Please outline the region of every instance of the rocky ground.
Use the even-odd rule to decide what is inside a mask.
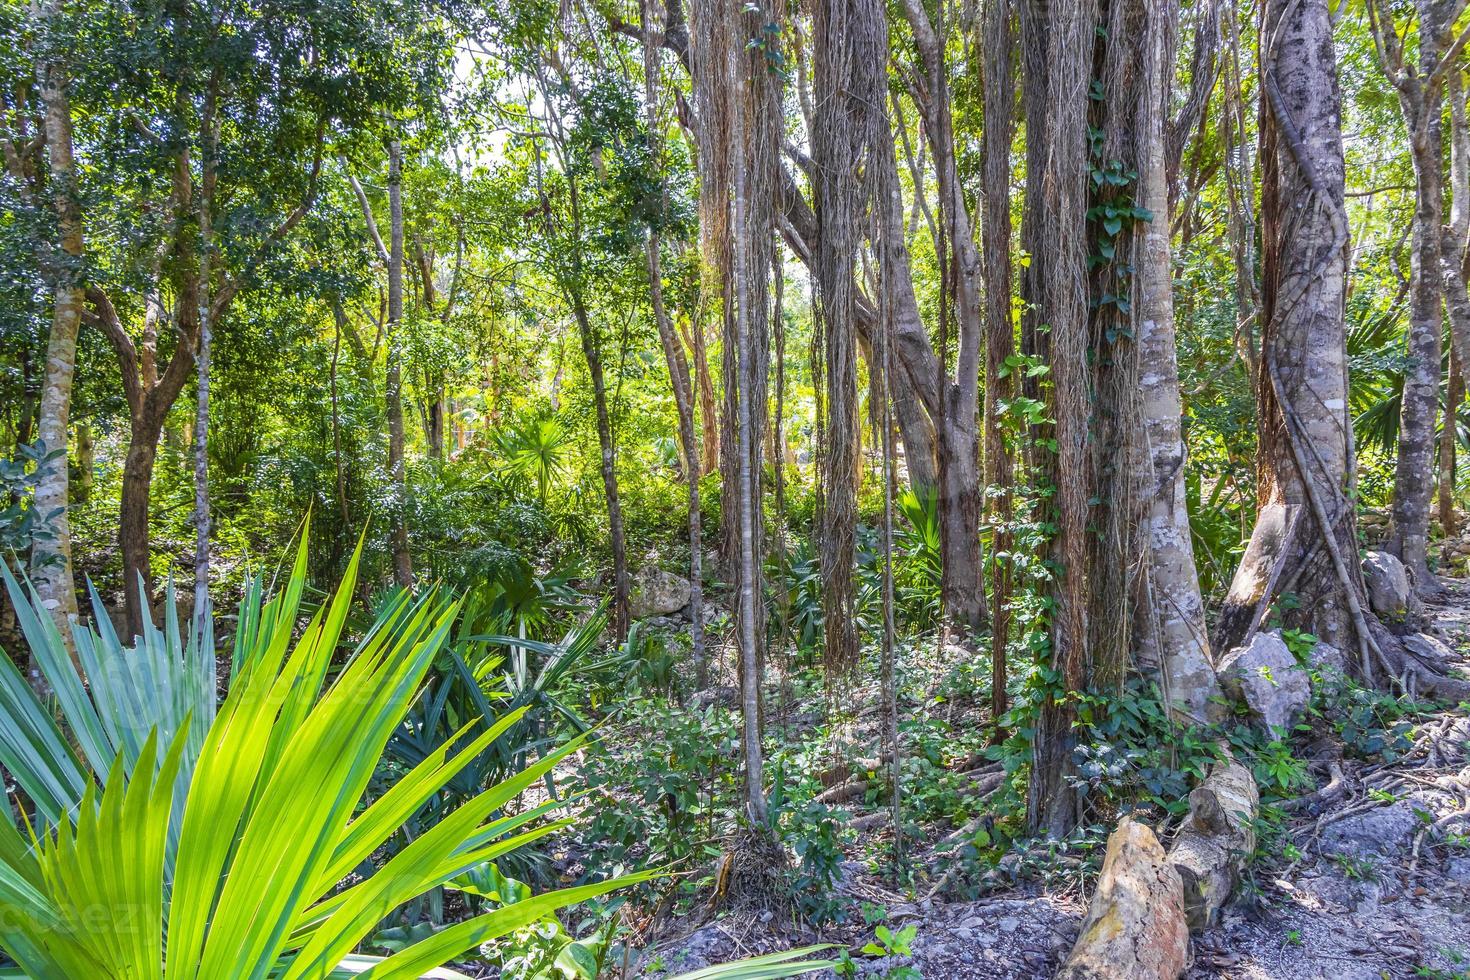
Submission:
[[[1189,980],[1363,980],[1406,977],[1470,978],[1470,718],[1456,709],[1422,719],[1413,732],[1413,748],[1391,763],[1357,764],[1326,745],[1313,768],[1324,787],[1294,803],[1282,858],[1259,862],[1216,926],[1190,940]],[[925,978],[1051,978],[1073,945],[1090,901],[1072,877],[1056,891],[1035,884],[968,902],[914,899],[893,893],[853,864],[843,886],[855,899],[887,908],[889,927],[916,926],[909,958],[859,958],[859,976],[885,977],[898,966],[911,966]],[[830,941],[860,949],[869,934],[861,924],[825,934],[775,931],[769,914],[731,913],[683,934],[668,936],[645,951],[640,967],[649,977],[817,941]],[[1428,605],[1429,633],[1443,642],[1452,666],[1470,675],[1470,581],[1450,580],[1446,597]]]

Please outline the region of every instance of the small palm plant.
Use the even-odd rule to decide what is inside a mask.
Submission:
[[[174,618],[126,648],[98,615],[101,631],[79,628],[74,635],[85,682],[53,625],[7,570],[5,579],[28,642],[54,692],[64,725],[58,725],[7,658],[0,656],[0,762],[13,776],[30,809],[0,820],[0,944],[27,976],[39,978],[279,978],[456,976],[434,968],[560,908],[645,879],[646,874],[557,891],[471,917],[381,959],[352,955],[389,911],[437,886],[565,825],[564,820],[538,824],[556,802],[504,816],[502,808],[579,746],[577,738],[468,800],[374,870],[370,861],[405,821],[520,719],[524,709],[508,712],[471,741],[456,737],[415,765],[374,800],[366,794],[388,740],[404,719],[457,614],[457,604],[432,594],[399,597],[385,609],[335,673],[331,672],[356,581],[356,555],[336,592],[293,641],[305,582],[305,537],[281,594],[266,602],[252,586],[241,606],[229,693],[216,709],[213,649],[205,612],[186,643]]]

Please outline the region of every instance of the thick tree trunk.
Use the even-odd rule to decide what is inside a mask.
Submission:
[[[407,504],[404,419],[402,389],[402,360],[404,235],[401,178],[401,143],[395,138],[388,143],[389,161],[388,190],[390,210],[390,238],[388,252],[387,362],[385,376],[386,413],[389,431],[388,450],[388,467],[395,499],[390,538],[395,583],[403,589],[413,588],[412,563],[404,514]]]
[[[1267,0],[1262,15],[1260,63],[1264,78],[1260,130],[1262,274],[1261,345],[1257,386],[1259,444],[1257,520],[1216,627],[1215,649],[1230,650],[1256,631],[1279,594],[1296,592],[1300,602],[1285,617],[1340,648],[1359,650],[1366,673],[1374,640],[1364,614],[1364,588],[1356,554],[1355,514],[1349,494],[1354,479],[1344,314],[1348,229],[1345,212],[1340,100],[1330,14],[1326,0]]]
[[[940,394],[944,401],[936,429],[939,439],[940,518],[945,579],[944,606],[951,620],[974,636],[985,626],[985,596],[979,536],[980,508],[979,396],[980,353],[985,330],[980,286],[982,273],[979,252],[959,179],[943,41],[920,0],[905,0],[904,11],[913,32],[925,76],[922,94],[917,99],[935,166],[944,236],[952,250],[948,279],[953,299],[958,342],[954,377],[945,376]]]
[[[69,650],[73,650],[70,625],[77,615],[76,592],[72,569],[70,528],[67,513],[69,499],[68,432],[76,358],[77,339],[85,295],[82,282],[83,230],[73,153],[72,122],[64,69],[52,60],[40,68],[41,97],[44,107],[44,130],[60,243],[55,279],[52,322],[47,345],[45,372],[39,403],[37,434],[46,454],[36,476],[33,507],[46,523],[51,536],[38,538],[33,542],[30,573],[39,601],[53,619]],[[45,5],[47,18],[57,12],[55,3]]]
[[[1139,478],[1145,492],[1150,574],[1146,613],[1151,621],[1139,634],[1140,661],[1151,661],[1160,668],[1166,699],[1198,723],[1219,717],[1219,690],[1212,663],[1185,499],[1185,446],[1181,429],[1182,408],[1176,353],[1170,245],[1169,187],[1166,175],[1164,112],[1169,94],[1171,35],[1178,7],[1170,0],[1146,0],[1140,5],[1145,16],[1135,130],[1138,141],[1138,203],[1153,215],[1136,236],[1134,317],[1139,360],[1138,376],[1148,456]]]
[[[1050,665],[1057,678],[1039,710],[1028,800],[1028,825],[1035,830],[1061,835],[1071,830],[1079,817],[1078,798],[1068,777],[1072,766],[1073,712],[1067,693],[1087,689],[1087,601],[1089,418],[1086,195],[1088,98],[1095,25],[1094,5],[1086,2],[1050,3],[1032,0],[1023,9],[1023,23],[1040,58],[1026,57],[1028,118],[1041,117],[1044,125],[1026,135],[1035,142],[1037,168],[1028,171],[1028,184],[1035,182],[1040,190],[1025,218],[1033,226],[1032,278],[1038,321],[1049,326],[1048,344],[1056,452],[1049,463],[1056,489],[1053,516],[1056,527],[1051,556],[1058,568],[1050,620]]]
[[[825,662],[829,673],[849,673],[857,667],[858,654],[853,585],[860,424],[857,400],[857,311],[856,260],[870,190],[859,182],[863,165],[879,132],[873,113],[885,111],[887,33],[882,6],[871,0],[817,0],[813,20],[815,108],[812,147],[816,176],[817,246],[813,261],[824,338],[827,439],[822,461],[821,562],[825,634]]]

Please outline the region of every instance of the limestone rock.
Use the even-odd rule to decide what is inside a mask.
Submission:
[[[1327,825],[1321,834],[1322,850],[1341,855],[1359,857],[1370,855],[1389,856],[1405,849],[1411,844],[1415,833],[1424,824],[1410,803],[1403,801],[1350,816]]]
[[[1280,730],[1289,730],[1310,701],[1310,684],[1306,672],[1300,669],[1293,655],[1279,635],[1273,632],[1262,632],[1255,635],[1247,645],[1233,649],[1220,661],[1218,669],[1221,685],[1227,695],[1246,704],[1252,715],[1274,733]]]
[[[1188,951],[1188,931],[1181,880],[1169,863],[1157,837],[1149,827],[1125,816],[1110,837],[1095,895],[1079,936],[1056,978],[1063,980],[1175,980],[1185,969]]]
[[[1371,609],[1378,615],[1391,621],[1402,621],[1409,616],[1412,591],[1407,570],[1398,558],[1386,552],[1369,550],[1363,560],[1362,566]]]
[[[676,574],[660,569],[645,569],[634,577],[634,587],[629,601],[630,615],[635,619],[643,619],[654,616],[666,616],[682,610],[690,601],[690,584],[688,580]]]
[[[1190,815],[1169,853],[1169,861],[1179,875],[1183,889],[1185,911],[1190,929],[1198,932],[1212,926],[1240,880],[1241,870],[1255,847],[1254,819],[1259,807],[1258,791],[1251,770],[1231,759],[1215,767],[1208,777],[1190,793]]]
[[[1349,671],[1347,655],[1339,648],[1324,641],[1319,641],[1313,648],[1308,656],[1310,666],[1326,677],[1331,677],[1339,675],[1346,675]]]

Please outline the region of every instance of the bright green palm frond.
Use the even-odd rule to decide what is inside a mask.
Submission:
[[[815,945],[712,966],[679,975],[670,980],[776,980],[834,967],[836,962],[824,960],[810,960],[802,958],[834,948],[830,945]]]

